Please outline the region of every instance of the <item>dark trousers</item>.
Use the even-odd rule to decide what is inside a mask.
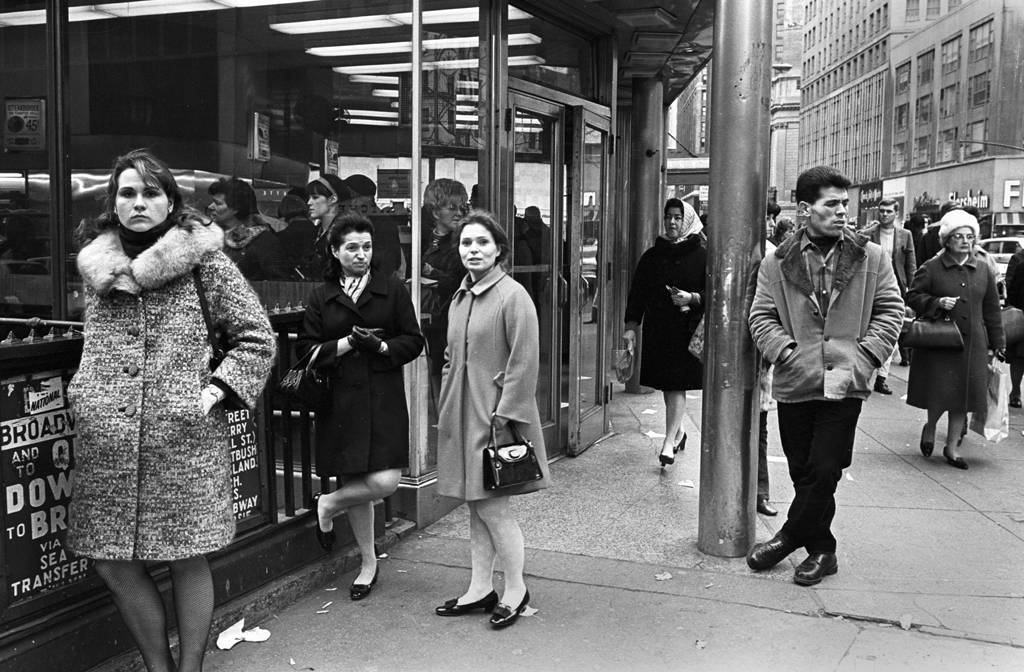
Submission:
[[[856,427],[863,401],[859,399],[847,399],[840,401],[813,401],[798,403],[778,403],[778,414],[781,442],[788,462],[795,495],[782,531],[799,546],[804,546],[810,554],[836,552],[836,540],[830,529],[835,513],[835,492],[843,470],[851,464]]]
[[[768,430],[767,426],[768,418],[767,412],[761,411],[759,419],[758,469],[757,478],[757,497],[762,498],[769,498],[769,477],[767,461]]]

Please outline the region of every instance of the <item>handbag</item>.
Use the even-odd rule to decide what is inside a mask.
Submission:
[[[612,349],[612,366],[617,382],[625,384],[633,377],[634,363],[634,355],[632,343],[626,349]]]
[[[1018,308],[1011,306],[1006,306],[1001,311],[1001,316],[1004,332],[1006,345],[1009,346],[1024,341],[1024,311]]]
[[[321,349],[321,345],[317,345],[291,366],[282,378],[278,386],[279,390],[290,399],[315,411],[322,411],[330,408],[331,396],[330,379],[321,371],[313,366]]]
[[[705,339],[704,334],[704,316],[702,315],[697,325],[695,330],[691,336],[688,346],[688,350],[690,354],[703,364]]]
[[[207,329],[207,339],[211,347],[211,357],[208,364],[210,371],[215,371],[225,357],[228,349],[227,335],[217,327],[212,318],[201,275],[199,265],[193,268],[192,275],[197,292],[201,309]]]
[[[936,319],[930,319],[918,318],[912,321],[907,328],[903,341],[905,347],[920,349],[932,349],[963,350],[964,346],[962,335],[947,314],[944,318]]]
[[[497,445],[494,425],[492,421],[489,441],[483,452],[483,489],[491,491],[525,484],[542,479],[543,475],[532,442],[521,437],[513,422],[508,423],[514,439],[512,443]]]

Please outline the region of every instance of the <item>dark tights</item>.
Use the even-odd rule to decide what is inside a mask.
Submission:
[[[207,560],[201,556],[170,562],[176,618],[179,632],[179,662],[176,666],[171,655],[163,603],[155,582],[146,570],[143,561],[96,560],[96,570],[111,591],[116,606],[139,648],[147,669],[151,672],[201,672],[213,613],[214,601],[212,577]]]

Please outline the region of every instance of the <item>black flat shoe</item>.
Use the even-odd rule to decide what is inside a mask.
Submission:
[[[767,497],[758,497],[756,508],[758,513],[767,516],[776,516],[778,512],[769,502]]]
[[[527,590],[522,601],[519,606],[514,609],[500,602],[494,609],[490,621],[491,627],[496,630],[505,628],[513,624],[528,605],[530,597],[528,590]]]
[[[934,448],[934,441],[924,441],[924,427],[922,430],[922,436],[920,442],[920,450],[923,456],[928,457],[932,455]]]
[[[837,574],[838,568],[837,558],[834,553],[810,554],[794,571],[794,582],[802,586],[811,586],[820,583],[825,576]]]
[[[944,456],[946,460],[947,464],[959,469],[964,470],[968,470],[969,466],[966,462],[962,457],[952,458],[948,456]]]
[[[1017,394],[1011,394],[1009,398],[1009,406],[1013,408],[1021,408],[1022,404],[1021,395]]]
[[[754,570],[766,570],[776,565],[799,547],[781,531],[771,539],[763,543],[755,544],[747,554],[747,565]]]
[[[445,601],[443,605],[436,607],[435,612],[438,616],[448,617],[461,616],[476,610],[493,611],[498,604],[498,596],[495,591],[491,591],[490,593],[479,600],[465,604],[458,604],[458,598]]]
[[[351,600],[356,601],[362,600],[368,596],[377,582],[379,571],[379,565],[375,570],[374,576],[369,584],[363,584],[353,583],[350,587],[350,596]]]
[[[315,528],[316,538],[318,543],[322,549],[329,553],[332,551],[336,538],[335,532],[333,528],[327,532],[322,531],[319,525],[318,502],[322,493],[316,493],[312,499],[312,508],[316,515],[316,521]]]

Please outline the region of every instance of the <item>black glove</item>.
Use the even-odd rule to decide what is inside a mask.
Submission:
[[[379,353],[381,348],[382,339],[375,334],[372,330],[359,326],[355,326],[352,330],[350,337],[353,347],[358,350],[364,352]]]

